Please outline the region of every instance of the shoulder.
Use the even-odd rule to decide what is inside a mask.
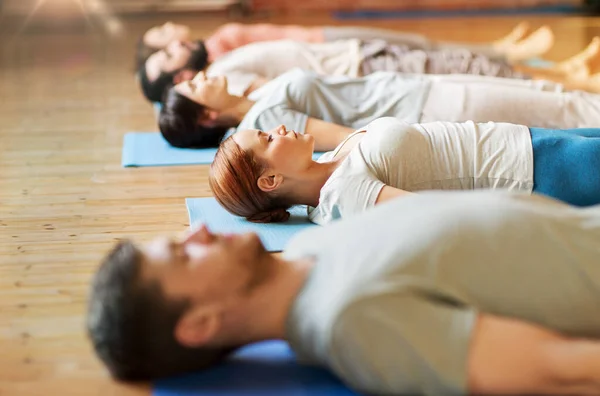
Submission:
[[[299,68],[294,68],[276,78],[281,81],[282,84],[286,84],[295,87],[302,87],[304,86],[309,87],[313,85],[322,81],[322,77],[313,71],[306,70]]]

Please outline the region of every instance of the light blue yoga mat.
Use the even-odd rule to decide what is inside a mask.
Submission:
[[[534,58],[526,60],[523,63],[531,67],[544,68],[549,68],[555,65],[555,62],[550,61],[538,58]]]
[[[204,164],[210,164],[213,160],[217,150],[216,148],[202,149],[183,149],[173,147],[167,143],[159,132],[129,132],[124,137],[122,156],[122,167],[160,166]]]
[[[168,379],[155,382],[153,388],[153,396],[357,396],[358,394],[349,389],[336,377],[327,370],[320,368],[300,365],[296,363],[293,353],[284,341],[267,341],[246,346],[235,353],[223,363],[203,372]]]
[[[131,167],[162,166],[208,164],[211,164],[218,148],[194,149],[185,149],[173,147],[167,143],[159,132],[130,132],[125,134],[123,143],[122,158],[122,167]],[[322,153],[317,152],[312,155],[314,159],[319,158]]]
[[[243,218],[232,215],[219,205],[219,203],[213,198],[187,198],[186,201],[191,227],[195,227],[201,224],[205,224],[212,232],[221,233],[235,233],[254,232],[258,234],[266,249],[271,252],[283,250],[290,238],[297,233],[310,227],[315,227],[316,225],[308,220],[305,206],[299,206],[293,207],[290,211],[291,215],[289,221],[281,223],[253,223],[248,221]]]

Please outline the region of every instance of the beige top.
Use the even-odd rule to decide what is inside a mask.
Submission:
[[[241,96],[255,79],[260,78],[272,79],[294,68],[310,70],[323,75],[342,75],[352,77],[358,77],[360,61],[360,42],[356,39],[349,39],[323,43],[308,43],[289,40],[283,40],[253,43],[239,48],[220,58],[210,65],[206,72],[208,76],[224,75],[228,77],[229,92],[234,95]]]
[[[531,192],[533,188],[533,152],[529,130],[526,126],[493,122],[476,124],[470,121],[462,123],[438,122],[411,125],[387,116],[374,121],[364,128],[368,131],[332,174],[321,190],[319,204],[316,208],[309,208],[309,219],[318,224],[324,224],[333,220],[363,212],[374,205],[381,190],[386,185],[408,191],[437,190],[503,189]],[[337,149],[320,157],[319,162],[329,162],[346,142],[342,142]]]
[[[389,201],[360,215],[321,227],[312,227],[295,235],[286,246],[283,257],[288,260],[311,259],[314,265],[308,278],[290,308],[286,323],[286,337],[300,362],[329,367],[346,383],[363,394],[386,395],[467,395],[467,367],[469,347],[476,314],[482,312],[522,320],[577,337],[596,337],[600,332],[600,268],[598,261],[600,246],[600,207],[576,208],[535,194],[478,190],[480,191],[425,192]]]

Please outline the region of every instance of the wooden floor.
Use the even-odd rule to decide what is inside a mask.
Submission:
[[[89,280],[100,258],[116,240],[128,236],[144,241],[159,233],[181,233],[189,226],[183,198],[209,196],[206,166],[124,169],[120,167],[122,137],[127,130],[156,131],[152,108],[140,95],[132,72],[134,43],[143,30],[167,18],[155,17],[123,19],[124,33],[116,38],[106,35],[100,26],[55,32],[29,28],[0,35],[0,91],[2,98],[0,112],[0,395],[119,395],[148,394],[149,386],[122,386],[112,382],[93,355],[84,333],[84,314]],[[421,32],[448,40],[481,41],[497,38],[520,20],[512,18],[363,21],[353,23]],[[577,52],[595,35],[600,33],[600,18],[531,17],[533,25],[549,24],[556,32],[557,44],[548,57],[556,60]],[[198,36],[208,33],[226,19],[188,15],[176,21],[193,25]],[[335,24],[325,16],[275,18],[270,21],[279,23]]]

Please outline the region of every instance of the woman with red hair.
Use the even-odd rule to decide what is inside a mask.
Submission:
[[[236,133],[221,144],[210,170],[209,183],[216,199],[229,212],[255,222],[278,222],[287,220],[289,207],[296,205],[309,205],[309,217],[314,223],[322,224],[359,213],[387,200],[424,190],[451,190],[504,189],[542,194],[574,205],[585,206],[600,203],[600,129],[551,130],[504,123],[438,122],[411,125],[388,116],[374,121],[362,129],[354,132],[333,151],[325,154],[317,161],[313,161],[314,138],[310,135],[288,130],[283,126],[271,131],[247,130]]]

